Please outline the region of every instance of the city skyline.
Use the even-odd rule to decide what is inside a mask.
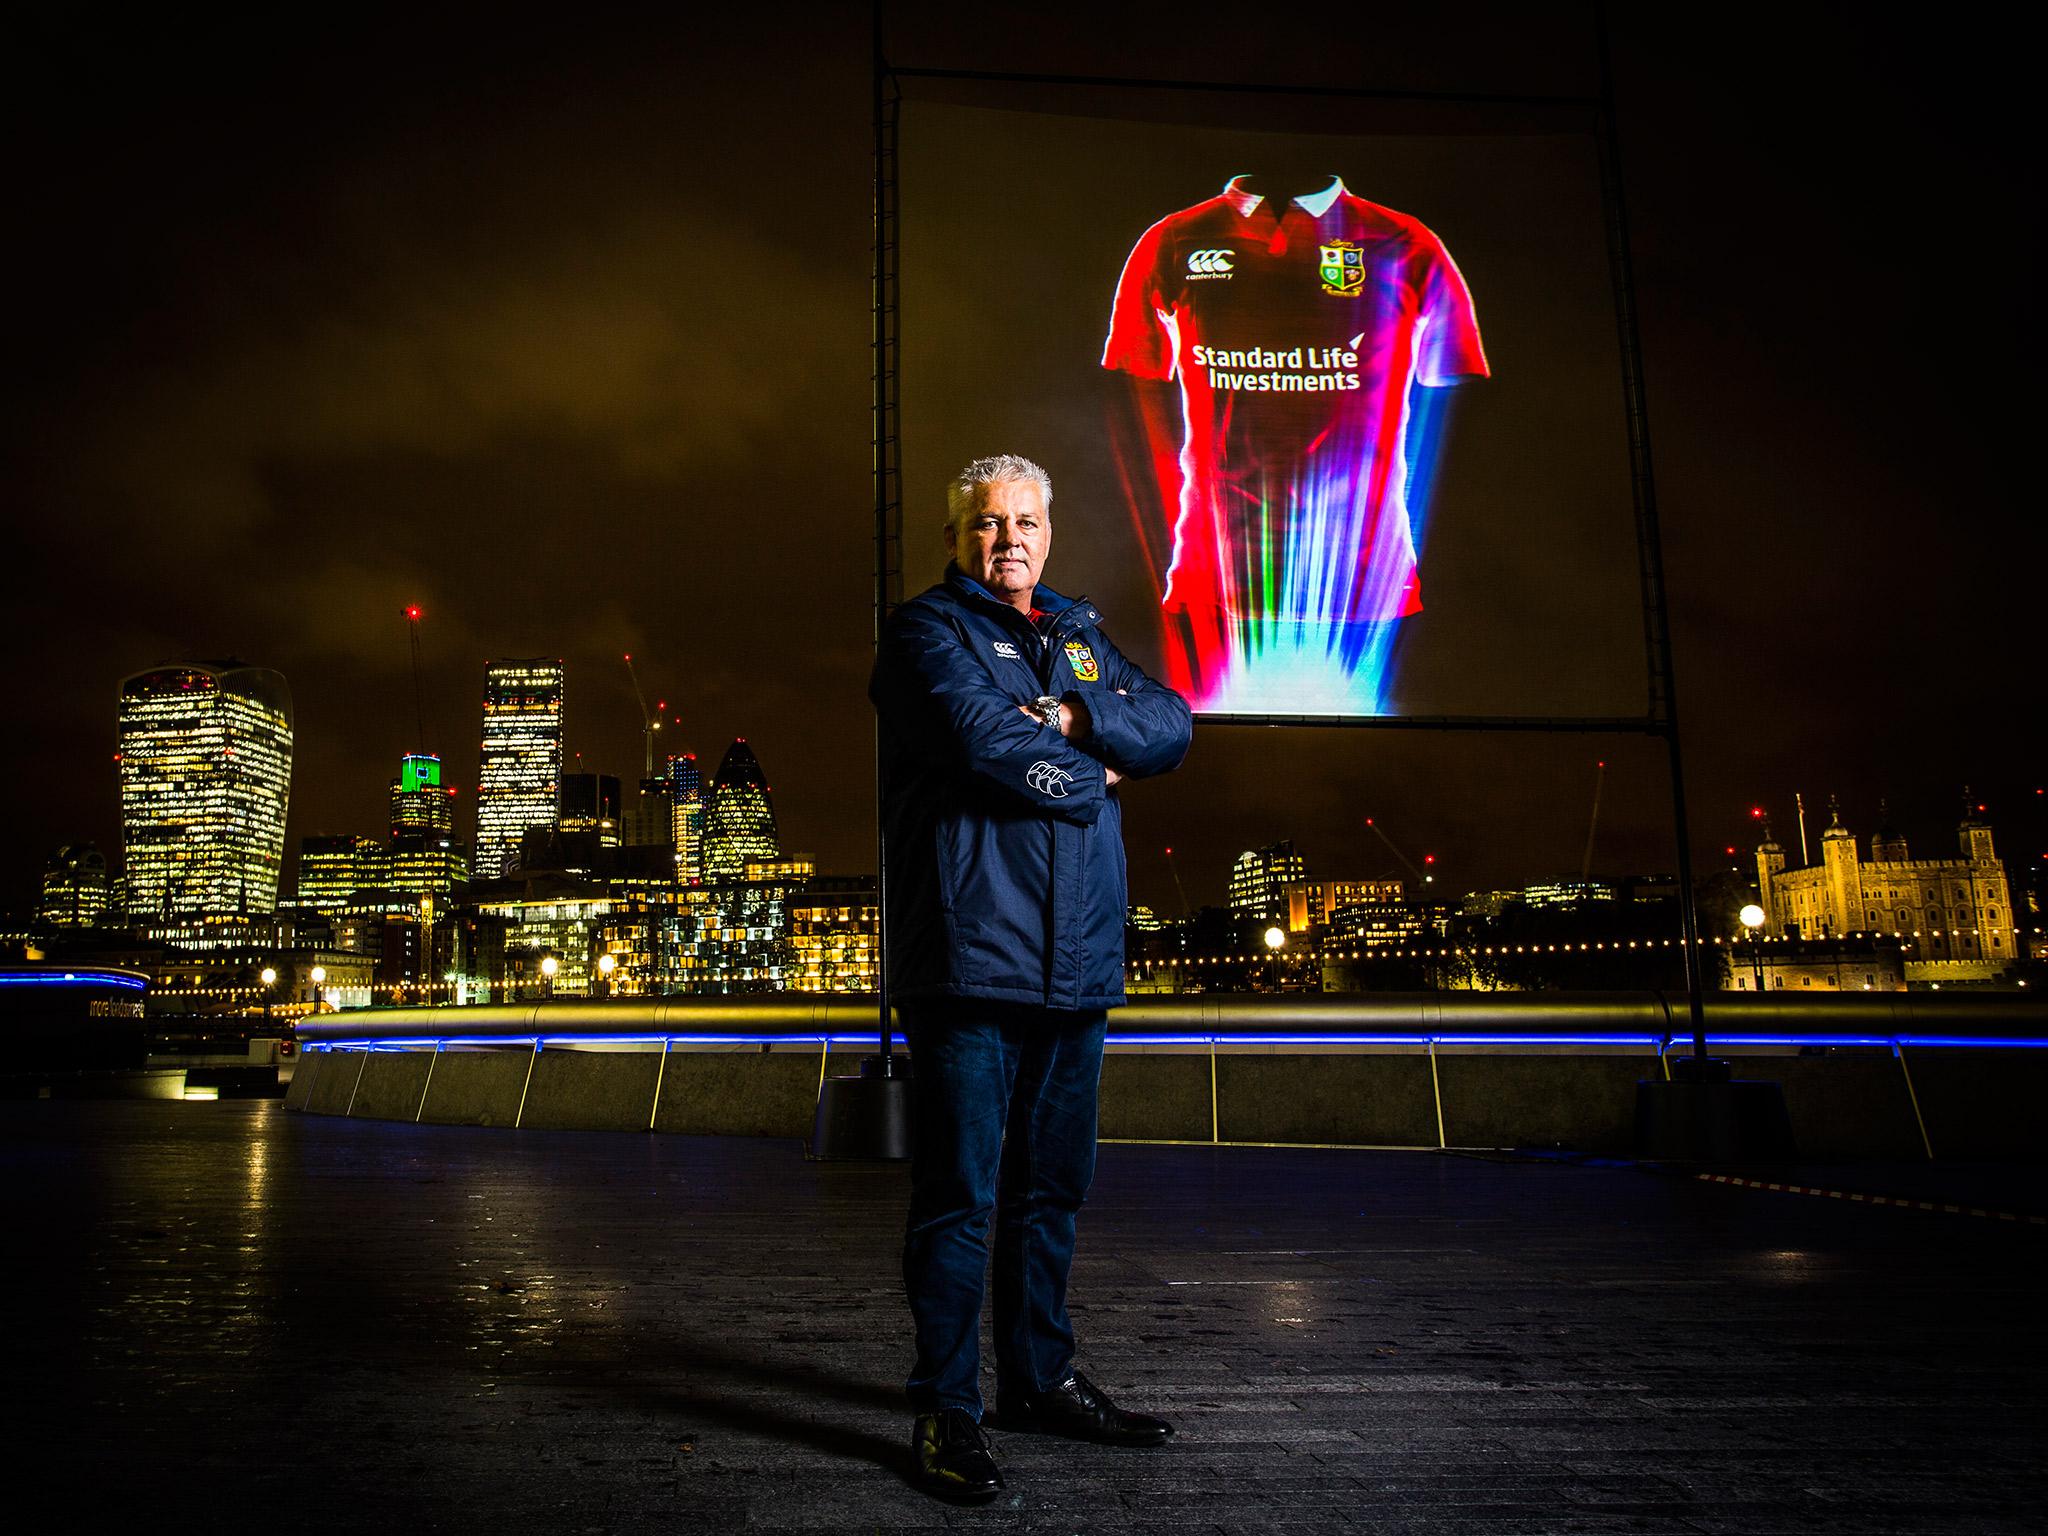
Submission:
[[[479,781],[469,700],[489,658],[558,656],[574,677],[568,745],[590,768],[637,783],[641,721],[620,657],[630,650],[700,755],[744,735],[774,767],[785,841],[838,871],[872,868],[866,404],[866,37],[860,19],[823,17],[803,49],[741,17],[699,31],[621,24],[569,39],[510,20],[486,36],[426,23],[402,60],[373,37],[89,36],[47,17],[29,45],[49,62],[13,110],[81,128],[22,180],[28,223],[67,234],[19,253],[44,301],[23,323],[20,374],[37,392],[7,423],[21,554],[7,574],[16,653],[38,656],[5,792],[37,812],[0,833],[0,905],[22,906],[60,844],[118,848],[108,703],[118,679],[169,656],[238,654],[291,680],[300,717],[288,835],[376,830],[392,763],[425,745],[471,804]],[[1933,845],[1961,783],[1987,799],[2014,864],[2045,851],[2024,695],[2029,641],[2011,443],[2021,440],[2005,325],[1937,330],[1897,324],[1896,298],[1926,281],[1904,244],[1868,238],[1867,214],[1906,184],[1940,186],[1969,213],[1976,271],[2025,270],[1998,92],[1978,88],[1979,72],[1880,29],[1847,53],[1821,21],[1781,21],[1766,55],[1725,34],[1678,38],[1617,16],[1614,49],[1697,861],[1743,839],[1748,806],[1835,795],[1866,823],[1885,797],[1916,844]],[[1464,889],[1577,869],[1598,758],[1610,763],[1596,863],[1610,872],[1671,867],[1662,750],[1645,740],[1202,729],[1184,773],[1126,797],[1133,900],[1177,905],[1163,848],[1176,847],[1195,903],[1218,900],[1235,854],[1290,838],[1335,874],[1399,875],[1364,817]],[[1024,68],[1086,54],[1107,71],[1318,80],[1477,85],[1557,78],[1584,63],[1582,25],[1497,26],[1436,64],[1415,18],[1395,48],[1329,35],[1240,62],[1097,13],[1047,14],[1002,57],[909,5],[895,10],[903,61]],[[1073,491],[1057,498],[1049,581],[1103,601],[1128,587],[1098,534],[1123,513]],[[938,575],[938,448],[906,466],[906,587]],[[1034,448],[1032,415],[959,422],[929,390],[915,403],[944,451]],[[405,605],[421,606],[426,742],[415,731]],[[567,99],[530,86],[542,63],[576,75]],[[1120,641],[1142,627],[1129,602],[1103,611]],[[1767,236],[1733,254],[1726,210]],[[771,72],[791,85],[771,103],[746,83]],[[83,111],[49,93],[93,80]],[[801,284],[779,270],[790,249],[808,252]],[[2021,284],[2009,325],[2031,320]]]

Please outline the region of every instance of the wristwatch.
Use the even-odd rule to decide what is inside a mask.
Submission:
[[[1058,696],[1044,695],[1035,699],[1030,706],[1038,715],[1046,726],[1056,731],[1060,729],[1060,713],[1062,702]]]

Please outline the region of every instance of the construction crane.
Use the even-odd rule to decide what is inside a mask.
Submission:
[[[654,712],[649,711],[639,682],[631,653],[625,653],[624,659],[635,696],[641,723],[641,731],[643,738],[643,780],[653,779],[655,762],[654,734],[661,728],[660,712],[666,709],[665,701],[658,701]]]
[[[1596,765],[1596,779],[1592,802],[1591,815],[1579,872],[1579,883],[1583,887],[1589,877],[1595,842],[1604,785],[1605,761],[1600,759]]]
[[[1180,900],[1183,917],[1190,915],[1191,910],[1174,855],[1174,849],[1169,845],[1164,851]]]
[[[1367,817],[1364,822],[1378,836],[1381,841],[1401,864],[1414,878],[1418,887],[1433,880],[1433,876],[1427,876],[1401,851],[1378,825],[1374,817]],[[1425,863],[1434,864],[1434,855],[1425,855]]]
[[[423,716],[423,693],[420,624],[423,610],[416,604],[409,604],[401,611],[409,626],[410,651],[415,700],[416,751],[424,755],[425,747]]]

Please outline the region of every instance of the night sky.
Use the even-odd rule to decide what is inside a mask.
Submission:
[[[383,830],[385,784],[415,739],[404,604],[424,607],[426,742],[473,792],[484,660],[547,653],[568,662],[568,744],[586,768],[636,777],[640,744],[622,651],[682,721],[661,743],[714,764],[733,735],[753,744],[771,779],[786,843],[834,873],[872,871],[866,9],[761,9],[735,20],[349,12],[282,25],[38,16],[12,40],[5,615],[16,678],[0,908],[26,906],[47,853],[79,837],[118,850],[112,738],[117,680],[160,659],[236,655],[286,674],[298,714],[290,833]],[[2033,342],[2033,178],[2018,63],[1975,39],[1885,28],[1867,12],[1803,18],[1715,6],[1678,25],[1655,7],[1612,28],[1696,849],[1710,869],[1763,802],[1788,835],[1793,790],[1871,830],[1881,795],[1922,855],[1947,849],[1963,782],[1984,798],[2014,861],[2041,855],[2037,509],[2017,484]],[[1609,763],[1596,869],[1615,874],[1672,867],[1662,746],[1639,740],[1207,728],[1181,774],[1125,796],[1134,900],[1178,906],[1161,848],[1174,844],[1191,898],[1217,900],[1236,851],[1292,835],[1320,876],[1400,874],[1365,815],[1458,892],[1576,869],[1598,757]],[[895,7],[890,52],[902,64],[1477,90],[1590,90],[1592,33],[1581,9],[1467,8],[1442,21],[1210,4],[1160,7]],[[1113,635],[1130,574],[1100,530],[1124,519],[1055,461],[1078,416],[1033,437],[1031,412],[993,422],[982,442],[932,383],[913,393],[906,534],[912,590],[938,574],[941,454],[1011,450],[1044,457],[1059,486],[1049,582],[1104,597]],[[906,271],[906,330],[929,371],[945,361],[961,273],[919,291]],[[1533,283],[1500,325],[1539,334],[1562,315]],[[1484,395],[1459,401],[1461,441],[1485,441]],[[984,194],[998,274],[1005,197]],[[1576,238],[1528,212],[1528,241]]]

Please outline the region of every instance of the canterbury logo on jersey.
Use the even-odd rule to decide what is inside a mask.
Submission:
[[[1049,762],[1041,760],[1032,764],[1026,772],[1026,782],[1032,788],[1051,798],[1066,798],[1072,777],[1070,773]]]
[[[1235,252],[1230,248],[1199,249],[1190,253],[1187,260],[1187,273],[1194,277],[1227,278],[1233,270],[1231,259]]]

